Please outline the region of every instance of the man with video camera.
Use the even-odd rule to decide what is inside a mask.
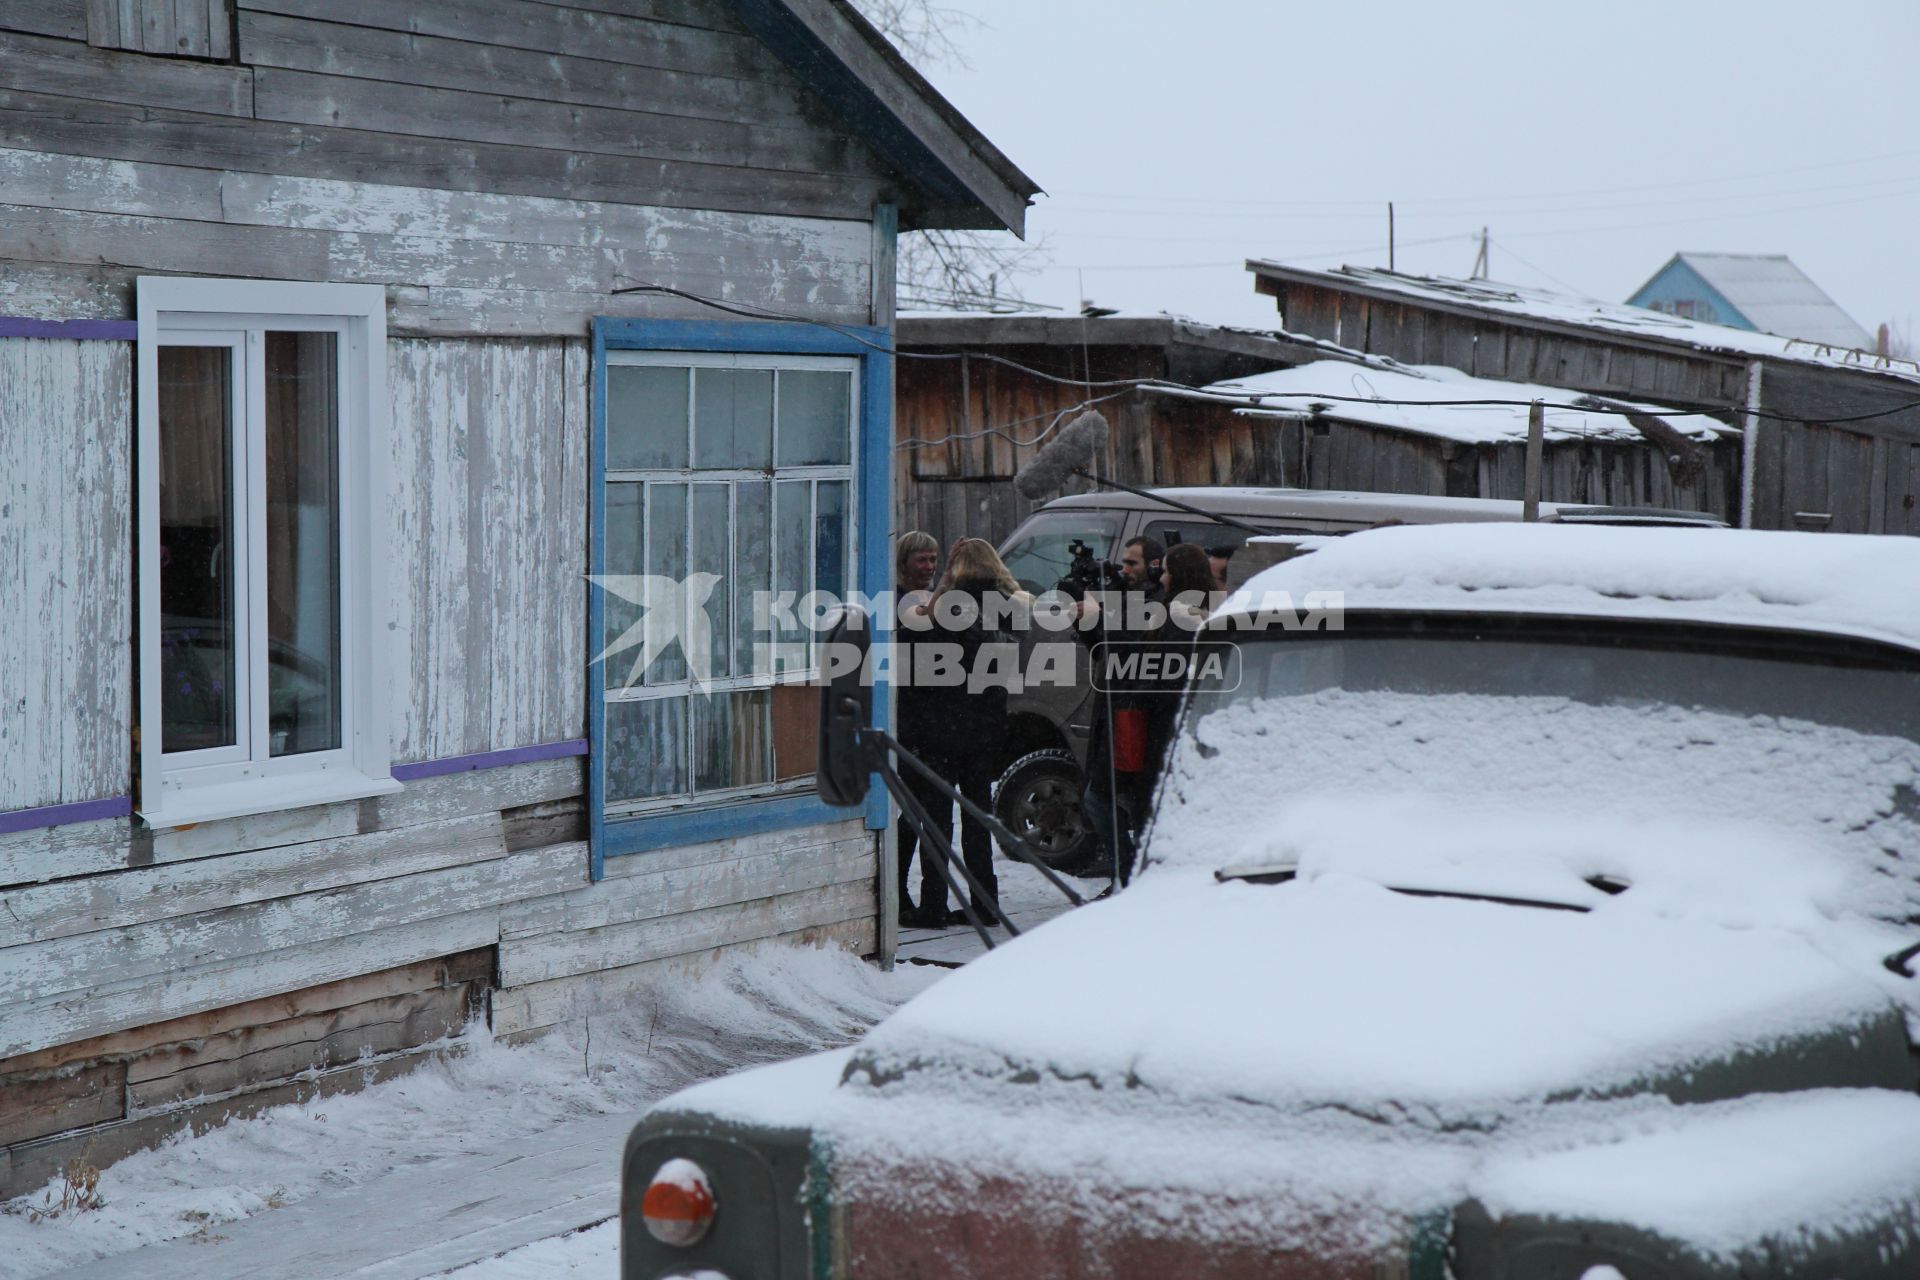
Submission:
[[[1138,680],[1116,674],[1129,647],[1155,641],[1165,606],[1160,582],[1164,549],[1157,540],[1143,535],[1126,543],[1117,573],[1102,574],[1117,589],[1091,594],[1079,602],[1080,638],[1095,646],[1093,687],[1096,704],[1081,809],[1102,847],[1101,859],[1112,868],[1117,885],[1129,883],[1133,865],[1135,838],[1146,818],[1157,761],[1152,758],[1151,709],[1146,700],[1160,695],[1158,689],[1143,687]]]

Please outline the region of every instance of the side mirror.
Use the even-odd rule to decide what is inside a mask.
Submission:
[[[867,659],[872,638],[866,613],[855,606],[846,606],[821,643],[817,653],[824,683],[819,704],[819,727],[817,744],[816,785],[821,799],[830,806],[851,807],[865,802],[873,766],[859,733],[872,724],[873,689],[867,678]]]

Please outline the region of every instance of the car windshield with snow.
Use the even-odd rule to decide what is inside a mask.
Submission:
[[[1907,1028],[1920,1000],[1909,966],[1920,925],[1920,602],[1920,543],[1827,535],[1466,525],[1360,533],[1266,572],[1225,604],[1205,635],[1241,646],[1235,678],[1190,691],[1133,888],[1052,922],[945,979],[846,1050],[718,1080],[669,1099],[637,1127],[627,1149],[623,1258],[628,1278],[1054,1276],[1514,1280],[1896,1277],[1920,1275],[1920,1106]],[[1341,592],[1337,630],[1252,629],[1278,593]]]

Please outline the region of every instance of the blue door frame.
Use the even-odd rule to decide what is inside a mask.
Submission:
[[[860,361],[861,406],[856,434],[855,472],[859,481],[855,524],[857,589],[873,597],[889,588],[888,536],[891,518],[893,334],[883,327],[764,321],[687,321],[598,318],[593,327],[589,574],[605,574],[606,406],[607,352],[621,350],[851,356]],[[607,858],[749,834],[846,820],[862,810],[834,808],[810,794],[741,798],[609,821],[605,812],[605,698],[601,674],[590,664],[586,672],[589,732],[588,791],[591,878],[601,880]],[[588,634],[595,651],[604,644],[604,597],[600,588],[589,586]],[[870,792],[863,811],[869,828],[880,829],[887,825],[888,807],[884,792]],[[889,700],[883,683],[875,689],[875,724],[885,728]],[[891,618],[875,619],[876,640],[884,640]]]

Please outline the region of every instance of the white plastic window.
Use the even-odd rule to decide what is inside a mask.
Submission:
[[[152,826],[167,826],[371,795],[392,790],[377,606],[383,599],[379,539],[385,508],[384,296],[379,287],[144,278],[139,281],[139,527],[140,812]]]

